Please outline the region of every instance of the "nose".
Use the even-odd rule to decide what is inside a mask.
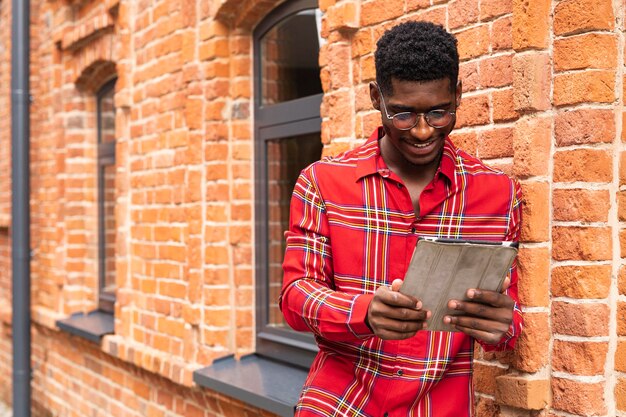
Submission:
[[[426,121],[424,114],[419,114],[418,119],[416,125],[411,128],[410,132],[413,137],[420,141],[426,141],[430,139],[432,135],[434,128],[429,125]]]

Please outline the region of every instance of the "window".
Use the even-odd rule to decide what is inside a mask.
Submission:
[[[98,304],[100,310],[112,313],[115,301],[116,282],[115,257],[116,236],[115,213],[115,120],[114,89],[116,80],[112,80],[103,86],[97,94],[97,163],[98,185],[98,271],[99,279]]]
[[[320,15],[316,0],[297,0],[284,3],[267,16],[254,31],[255,112],[256,262],[257,302],[257,353],[303,366],[309,366],[317,350],[312,335],[292,331],[284,321],[278,306],[278,299],[282,283],[282,263],[285,247],[283,233],[288,227],[291,194],[299,173],[304,167],[320,158],[322,149],[320,130],[321,125],[320,110],[322,91],[318,60],[320,41]]]

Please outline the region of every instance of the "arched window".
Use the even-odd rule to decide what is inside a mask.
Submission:
[[[311,335],[294,332],[286,324],[278,307],[278,299],[282,282],[282,262],[285,249],[284,232],[288,227],[290,201],[293,188],[300,172],[304,167],[320,158],[322,149],[320,133],[321,125],[320,110],[322,91],[318,61],[320,42],[320,14],[316,0],[297,0],[284,3],[267,16],[254,31],[255,116],[256,258],[257,312],[257,353],[305,366],[309,365],[317,349]]]
[[[115,145],[116,141],[115,132],[115,120],[114,91],[116,79],[105,84],[97,93],[97,141],[98,205],[98,250],[99,266],[98,270],[99,278],[98,305],[100,310],[112,313],[114,308],[116,288],[115,267],[116,226],[115,221]]]

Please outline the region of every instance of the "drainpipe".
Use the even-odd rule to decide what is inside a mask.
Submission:
[[[11,227],[12,261],[12,323],[13,345],[13,417],[30,417],[31,413],[31,368],[30,364],[31,358],[30,269],[30,203],[29,165],[30,108],[29,63],[30,41],[29,31],[30,25],[29,0],[12,0],[11,105],[11,148],[12,176]]]

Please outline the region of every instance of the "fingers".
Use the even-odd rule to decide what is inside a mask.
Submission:
[[[479,303],[486,304],[494,307],[513,308],[515,303],[513,299],[509,296],[505,294],[493,291],[474,289],[469,289],[466,294],[467,298],[474,302]]]
[[[396,307],[415,308],[420,309],[422,305],[420,301],[415,298],[401,293],[393,289],[395,283],[400,280],[395,280],[392,284],[392,289],[382,286],[378,288],[375,294],[375,299],[385,304]]]
[[[503,330],[501,329],[497,331],[489,331],[477,328],[471,326],[478,323],[470,323],[470,326],[464,326],[459,322],[458,324],[454,324],[454,327],[458,330],[478,340],[484,341],[489,344],[497,344],[501,339],[504,334],[508,329],[508,327]]]
[[[378,288],[368,308],[366,322],[375,335],[383,339],[392,340],[399,340],[408,338],[414,336],[416,332],[425,328],[426,326],[425,322],[431,313],[422,309],[422,303],[413,297],[397,292],[402,282],[401,280],[395,280],[392,284],[391,288],[387,287],[382,287]]]
[[[444,317],[444,322],[452,325],[458,330],[479,340],[493,344],[497,343],[508,330],[513,319],[513,310],[515,303],[512,298],[507,295],[491,291],[471,289],[466,294],[471,301],[461,300],[450,300],[447,307],[456,311],[458,315],[449,315]]]
[[[391,286],[391,290],[394,291],[399,291],[403,281],[399,279],[394,279]]]

